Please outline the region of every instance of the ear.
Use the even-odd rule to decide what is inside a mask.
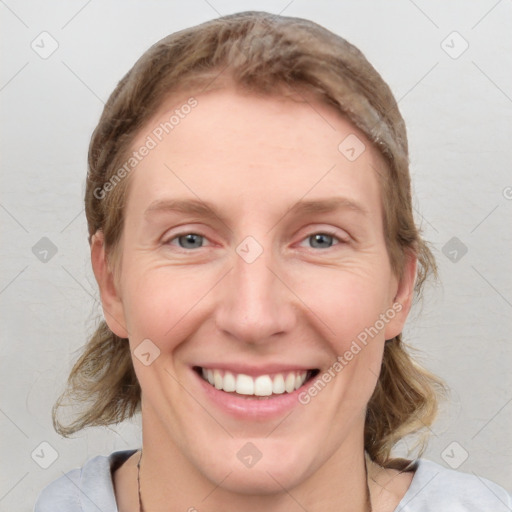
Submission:
[[[105,250],[103,231],[97,231],[93,236],[91,240],[91,260],[94,274],[100,290],[100,294],[105,320],[112,332],[122,338],[128,338],[128,334],[126,326],[123,304],[115,282],[113,273],[108,263]]]
[[[391,309],[395,312],[394,316],[389,315],[390,321],[386,324],[385,333],[385,339],[390,340],[402,332],[406,320],[412,305],[414,294],[414,289],[416,281],[417,263],[417,256],[413,253],[408,251],[402,275],[399,281]]]

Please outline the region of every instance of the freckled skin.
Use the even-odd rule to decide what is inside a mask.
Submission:
[[[116,285],[105,266],[100,236],[92,247],[93,266],[100,285],[107,322],[117,335],[129,338],[132,351],[146,338],[159,347],[160,356],[148,367],[134,357],[134,365],[142,390],[143,432],[143,487],[148,502],[158,510],[171,500],[179,511],[196,504],[200,510],[227,510],[226,504],[250,510],[294,510],[285,487],[309,510],[363,510],[365,492],[363,446],[364,410],[377,382],[385,340],[401,332],[409,310],[416,264],[410,259],[401,282],[392,274],[382,227],[382,202],[375,168],[383,168],[381,157],[361,132],[329,107],[310,99],[311,104],[278,97],[258,97],[227,90],[194,95],[199,103],[138,165],[132,174],[120,249],[122,256]],[[191,367],[201,361],[245,361],[263,365],[270,360],[327,370],[361,332],[397,301],[404,306],[309,404],[296,406],[288,416],[269,421],[243,421],[223,412],[207,399]],[[223,220],[166,212],[144,214],[153,202],[172,198],[199,199],[213,203],[222,212]],[[298,217],[286,213],[297,201],[329,198],[342,195],[366,208],[366,216],[347,209]],[[172,98],[140,133],[133,146],[141,145],[153,128],[187,98]],[[348,134],[357,134],[367,149],[352,163],[337,148]],[[235,248],[249,235],[263,248],[263,253],[250,264],[238,255]],[[250,440],[263,455],[254,467],[247,469],[236,454]],[[335,234],[316,243],[312,235],[327,231]],[[222,481],[202,508],[197,503]],[[177,236],[189,233],[203,236],[191,242]],[[137,498],[130,489],[130,504]]]

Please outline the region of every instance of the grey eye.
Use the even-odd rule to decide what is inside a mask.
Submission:
[[[198,234],[192,233],[187,234],[176,237],[179,243],[180,247],[185,248],[199,248],[202,246],[203,236]]]
[[[332,246],[335,238],[334,236],[326,233],[317,233],[309,236],[308,238],[311,243],[311,246],[315,248],[328,248]]]

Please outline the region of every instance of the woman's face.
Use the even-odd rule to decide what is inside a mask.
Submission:
[[[329,107],[316,101],[300,102],[280,97],[261,97],[225,90],[196,95],[196,107],[180,110],[187,100],[168,102],[139,135],[132,149],[151,146],[131,174],[120,253],[121,259],[115,288],[99,277],[107,322],[119,336],[128,337],[142,393],[144,443],[159,445],[163,455],[171,453],[181,472],[191,471],[226,488],[249,493],[288,488],[328,470],[330,464],[362,452],[365,409],[379,376],[384,341],[400,333],[409,308],[415,268],[411,260],[400,283],[392,272],[385,245],[382,209],[377,171],[385,172],[382,160],[361,132]],[[102,254],[99,243],[93,244],[93,262],[99,276]],[[164,130],[162,126],[178,108],[180,121]]]

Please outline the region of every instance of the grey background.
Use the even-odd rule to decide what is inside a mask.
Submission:
[[[416,215],[439,260],[442,286],[429,289],[423,305],[414,309],[405,332],[407,342],[422,351],[420,361],[447,381],[453,393],[435,425],[425,458],[491,479],[512,492],[512,406],[511,347],[512,287],[511,268],[512,158],[511,129],[512,107],[512,4],[509,0],[449,1],[259,1],[195,0],[187,1],[30,1],[0,0],[2,50],[0,80],[2,169],[0,195],[1,244],[0,305],[1,310],[0,407],[1,447],[0,510],[31,510],[40,488],[92,456],[140,446],[138,420],[110,429],[93,429],[63,440],[52,430],[50,408],[63,387],[72,362],[102,313],[89,261],[85,219],[82,206],[88,142],[108,95],[137,58],[154,42],[171,32],[231,12],[255,9],[312,19],[348,39],[364,52],[394,91],[409,129]],[[403,440],[395,453],[403,455],[412,442]],[[52,38],[59,44],[54,54],[39,56],[51,49]]]

